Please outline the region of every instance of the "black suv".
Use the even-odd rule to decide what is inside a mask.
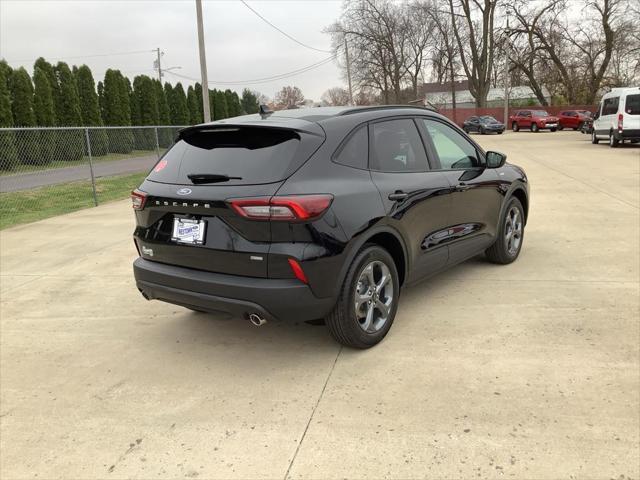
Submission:
[[[165,301],[199,311],[222,311],[250,319],[257,326],[274,319],[315,320],[324,318],[333,338],[345,345],[363,349],[377,344],[388,333],[397,311],[401,288],[484,252],[491,261],[505,264],[516,260],[521,249],[529,202],[527,177],[520,168],[505,163],[505,154],[485,152],[460,129],[441,115],[417,107],[326,107],[249,115],[182,129],[174,146],[162,157],[139,188],[131,193],[137,222],[134,237],[140,257],[133,263],[137,287],[145,298]]]

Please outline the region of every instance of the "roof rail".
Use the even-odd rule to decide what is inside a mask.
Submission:
[[[424,110],[436,112],[438,111],[435,108],[428,106],[400,105],[375,105],[377,106],[372,106],[356,107],[342,111],[336,116],[340,116],[363,112],[375,111],[379,110],[400,109],[413,109]]]

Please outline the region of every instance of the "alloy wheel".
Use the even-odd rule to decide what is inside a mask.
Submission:
[[[363,269],[358,279],[354,295],[354,305],[356,318],[360,327],[367,333],[375,333],[382,329],[389,318],[393,304],[394,298],[394,291],[391,271],[386,264],[381,261],[377,260],[366,265]]]
[[[522,241],[523,225],[521,212],[516,206],[512,206],[509,210],[505,222],[505,227],[504,232],[505,244],[507,251],[510,256],[516,255],[520,247]]]

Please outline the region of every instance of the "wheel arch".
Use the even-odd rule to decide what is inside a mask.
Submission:
[[[336,286],[337,290],[341,288],[348,270],[355,257],[365,244],[376,244],[388,251],[392,257],[399,275],[399,282],[401,286],[407,277],[409,261],[407,251],[406,244],[401,235],[397,230],[388,225],[380,225],[365,231],[352,239],[348,254],[342,267],[340,273],[339,281]]]
[[[512,191],[510,196],[512,196],[518,199],[522,205],[524,209],[525,223],[526,224],[528,218],[529,208],[529,200],[527,195],[525,191],[522,187],[518,186]]]

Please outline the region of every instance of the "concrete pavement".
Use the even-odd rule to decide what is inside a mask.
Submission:
[[[496,266],[478,258],[404,292],[394,326],[382,344],[365,352],[341,349],[322,327],[303,324],[270,324],[258,330],[247,322],[194,313],[171,305],[143,300],[135,289],[130,265],[136,254],[131,239],[133,220],[128,200],[0,231],[0,477],[5,478],[395,478],[640,478],[640,255],[640,149],[590,145],[586,136],[571,132],[475,136],[486,148],[500,150],[526,169],[532,185],[530,218],[520,259],[510,266]]]

